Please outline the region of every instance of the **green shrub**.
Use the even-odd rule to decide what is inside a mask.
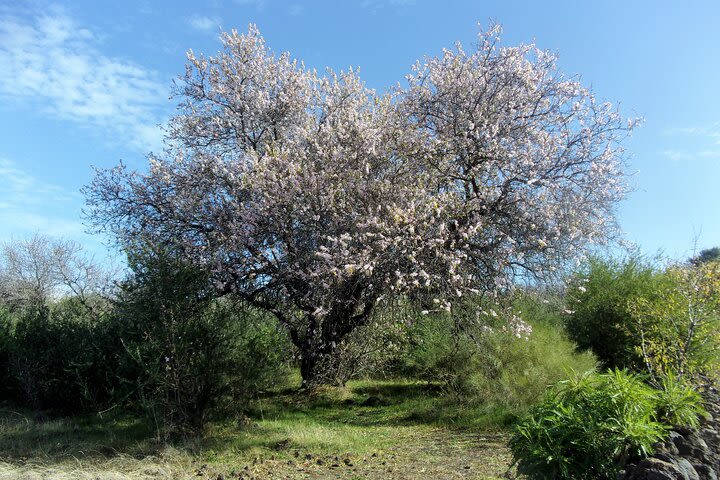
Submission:
[[[404,324],[387,308],[379,308],[367,323],[357,328],[342,341],[337,353],[337,357],[328,362],[325,367],[325,376],[329,384],[343,386],[348,380],[369,377],[382,378],[397,370],[397,364],[398,356],[406,342],[406,336],[407,332]]]
[[[469,335],[459,329],[457,324],[447,315],[438,314],[425,316],[419,315],[414,319],[408,333],[408,340],[399,370],[405,376],[442,384],[448,391],[459,392],[466,391],[470,377],[475,370],[474,359],[480,352],[479,347]]]
[[[560,328],[543,322],[530,320],[533,331],[526,339],[495,332],[486,339],[485,353],[476,360],[477,369],[471,376],[468,383],[476,400],[489,404],[501,405],[515,414],[521,414],[531,405],[543,396],[548,386],[568,378],[573,371],[580,372],[595,371],[598,362],[591,352],[577,352],[575,346]]]
[[[706,412],[702,405],[703,401],[701,395],[690,385],[673,375],[667,375],[662,379],[660,387],[657,392],[655,402],[657,417],[663,424],[670,425],[680,425],[695,428],[699,426],[699,417],[706,414]]]
[[[273,319],[245,307],[231,297],[213,299],[205,272],[183,263],[165,252],[145,252],[130,257],[133,275],[124,287],[116,314],[125,351],[121,374],[132,388],[132,399],[136,399],[155,427],[159,436],[164,438],[199,434],[212,416],[232,410],[242,410],[257,393],[279,379],[284,369],[283,359],[292,351],[284,333]]]
[[[657,384],[667,375],[695,379],[709,376],[717,378],[720,371],[720,262],[705,262],[697,266],[681,265],[671,265],[661,274],[664,281],[648,294],[636,297],[629,305],[638,344],[636,350],[643,360],[643,367]]]
[[[576,347],[566,336],[561,327],[561,315],[558,311],[556,302],[548,300],[546,295],[540,296],[519,294],[512,300],[510,309],[469,302],[452,317],[439,314],[417,317],[411,327],[402,370],[405,375],[442,383],[450,391],[473,403],[498,406],[513,414],[520,414],[543,395],[548,385],[567,378],[571,371],[594,371],[598,362],[590,352],[577,353]],[[507,329],[515,313],[533,328],[529,335],[515,335]]]
[[[79,302],[72,298],[67,298],[47,306],[31,306],[14,311],[11,315],[10,345],[8,349],[8,363],[12,386],[11,398],[33,409],[68,414],[90,411],[100,409],[111,401],[117,380],[113,370],[117,358],[108,349],[117,353],[120,347],[117,338],[107,334],[104,321],[92,317]]]
[[[0,401],[5,401],[13,398],[14,380],[11,376],[10,371],[10,350],[12,343],[12,326],[13,318],[9,311],[0,304]]]
[[[644,368],[643,362],[638,350],[640,340],[633,328],[633,316],[629,306],[635,298],[652,294],[663,280],[663,276],[650,260],[639,255],[634,254],[622,260],[595,257],[590,259],[582,271],[573,278],[568,287],[566,298],[568,315],[566,321],[566,328],[572,340],[582,349],[591,349],[606,368],[628,368],[639,370]]]
[[[603,374],[584,375],[572,380],[561,382],[551,389],[542,402],[530,409],[528,415],[516,425],[510,444],[519,472],[533,479],[614,479],[617,473],[628,460],[639,458],[651,452],[652,445],[663,438],[668,428],[662,421],[683,419],[684,422],[692,424],[692,412],[700,411],[699,399],[687,394],[687,390],[676,385],[664,392],[658,392],[643,382],[642,378],[626,371],[616,370]]]

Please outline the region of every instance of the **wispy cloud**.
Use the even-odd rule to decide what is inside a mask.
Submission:
[[[200,15],[196,15],[188,19],[188,24],[194,29],[201,32],[206,33],[213,33],[217,32],[220,27],[221,23],[220,19],[216,17],[211,17]]]
[[[37,108],[46,114],[83,125],[102,128],[141,150],[159,149],[162,135],[157,125],[162,122],[167,105],[169,82],[160,81],[157,73],[127,60],[110,57],[99,51],[100,40],[93,31],[80,25],[61,11],[51,9],[43,12],[25,12],[21,15],[0,10],[0,86],[0,97],[3,101],[25,107]]]
[[[54,236],[77,238],[83,237],[84,228],[80,220],[80,210],[83,200],[79,193],[68,191],[59,186],[42,181],[19,167],[15,162],[0,158],[0,182],[4,186],[0,191],[0,239],[8,240],[11,234],[25,234],[39,232]]]
[[[674,162],[678,162],[698,160],[711,160],[720,159],[720,149],[710,150],[689,151],[669,149],[661,152],[664,157]]]
[[[664,132],[666,136],[684,136],[703,137],[706,139],[715,141],[718,144],[720,144],[720,121],[702,125],[688,126],[667,128]]]
[[[673,142],[674,146],[661,151],[662,156],[674,162],[682,162],[698,160],[715,160],[720,159],[720,122],[711,122],[704,125],[696,125],[667,128],[662,132],[668,140]]]

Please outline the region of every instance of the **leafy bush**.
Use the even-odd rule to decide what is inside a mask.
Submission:
[[[334,357],[322,367],[327,384],[343,386],[349,380],[371,376],[375,378],[380,378],[389,374],[396,366],[398,355],[406,342],[406,330],[405,325],[391,308],[384,306],[377,310],[366,324],[356,329],[343,339]]]
[[[664,377],[661,382],[660,387],[656,393],[655,406],[657,414],[657,418],[664,424],[669,425],[679,425],[695,428],[699,426],[699,417],[707,413],[702,405],[703,401],[702,397],[693,387],[677,377],[671,374]]]
[[[471,377],[469,382],[476,400],[489,404],[501,405],[516,414],[521,414],[531,405],[543,396],[548,386],[568,378],[574,371],[581,372],[594,371],[597,366],[597,359],[589,352],[578,353],[575,346],[560,328],[537,321],[533,324],[533,330],[527,339],[495,333],[486,339],[487,345],[485,355],[477,359],[476,363],[481,366]]]
[[[531,409],[526,417],[516,425],[510,444],[519,472],[533,479],[613,479],[627,461],[651,453],[652,445],[663,438],[668,428],[662,421],[683,419],[685,423],[692,423],[692,413],[701,411],[699,399],[689,395],[684,387],[676,385],[666,392],[658,392],[644,383],[641,377],[620,369],[603,374],[590,374],[559,383],[548,393],[543,401]]]
[[[633,299],[652,294],[664,279],[659,271],[650,260],[634,253],[625,259],[619,260],[597,257],[590,259],[584,268],[570,283],[566,296],[568,316],[566,322],[566,328],[572,340],[582,349],[591,349],[598,357],[604,366],[610,368],[644,369],[642,358],[638,351],[640,340],[633,328],[633,316],[629,306]]]
[[[200,433],[210,416],[231,407],[241,411],[256,393],[276,380],[283,369],[283,359],[291,350],[284,334],[271,319],[246,308],[231,298],[213,299],[209,292],[207,277],[205,273],[178,260],[165,252],[144,253],[130,257],[133,276],[125,286],[117,314],[126,353],[124,359],[125,379],[134,385],[134,395],[155,426],[159,435],[165,438]]]
[[[11,327],[7,331],[10,341],[7,354],[12,385],[9,397],[36,410],[46,410],[65,414],[96,410],[110,402],[117,381],[113,369],[117,359],[112,353],[118,351],[120,347],[116,336],[108,335],[105,323],[88,314],[87,310],[72,297],[47,306],[32,306],[14,311],[10,316]]]
[[[691,378],[697,376],[718,376],[720,369],[720,263],[711,261],[694,266],[674,265],[667,268],[663,274],[664,282],[660,283],[653,291],[635,298],[628,305],[638,343],[636,350],[643,360],[643,366],[657,383],[667,374]]]
[[[14,382],[10,374],[10,350],[12,343],[12,326],[13,318],[9,311],[4,306],[0,305],[0,401],[12,398]]]
[[[567,378],[571,371],[593,371],[598,363],[590,352],[579,353],[562,330],[560,316],[553,301],[544,302],[547,296],[518,295],[507,309],[470,302],[452,318],[440,314],[417,317],[410,331],[410,343],[405,354],[404,371],[406,375],[442,382],[446,389],[474,403],[501,406],[516,414],[521,413],[543,395],[548,385]],[[524,334],[514,334],[510,326],[515,314],[519,315],[533,330]]]

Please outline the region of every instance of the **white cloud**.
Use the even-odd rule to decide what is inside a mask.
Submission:
[[[669,149],[668,150],[664,150],[660,153],[668,159],[674,162],[679,162],[691,160],[694,158],[690,153],[683,151]]]
[[[217,32],[220,27],[221,22],[218,18],[214,17],[209,17],[200,15],[196,15],[188,19],[188,24],[194,29],[204,33],[212,33]]]
[[[665,136],[672,140],[675,144],[672,148],[666,149],[661,152],[663,156],[674,162],[700,160],[713,160],[720,159],[720,122],[712,122],[701,125],[667,128],[663,132]],[[678,147],[681,143],[683,147]]]
[[[669,149],[661,152],[663,156],[674,162],[691,161],[701,159],[720,159],[720,149],[711,150],[687,151]]]
[[[58,118],[87,126],[102,128],[141,150],[158,149],[157,137],[147,132],[163,121],[165,110],[170,110],[167,101],[170,84],[160,81],[157,73],[132,62],[107,56],[98,50],[99,40],[92,31],[77,24],[74,20],[61,12],[51,11],[43,13],[36,12],[19,16],[0,10],[0,82],[0,98],[24,108],[31,107]]]
[[[696,126],[675,127],[666,129],[664,133],[668,136],[685,136],[702,137],[720,144],[720,122],[713,122],[706,125]]]

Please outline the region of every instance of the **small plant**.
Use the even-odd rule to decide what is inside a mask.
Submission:
[[[604,374],[583,375],[573,380],[561,382],[551,389],[543,401],[531,409],[528,415],[516,426],[511,442],[511,447],[519,472],[533,479],[548,479],[601,480],[615,478],[618,471],[628,460],[648,455],[652,450],[652,445],[663,438],[669,427],[668,423],[697,424],[697,416],[702,410],[699,397],[682,384],[669,380],[664,384],[665,390],[657,391],[643,382],[643,378],[623,370],[614,370]]]
[[[702,399],[701,395],[685,382],[676,376],[669,374],[662,379],[656,398],[656,406],[657,416],[660,421],[668,425],[681,425],[695,428],[699,426],[699,417],[706,414],[705,410],[702,406]]]

